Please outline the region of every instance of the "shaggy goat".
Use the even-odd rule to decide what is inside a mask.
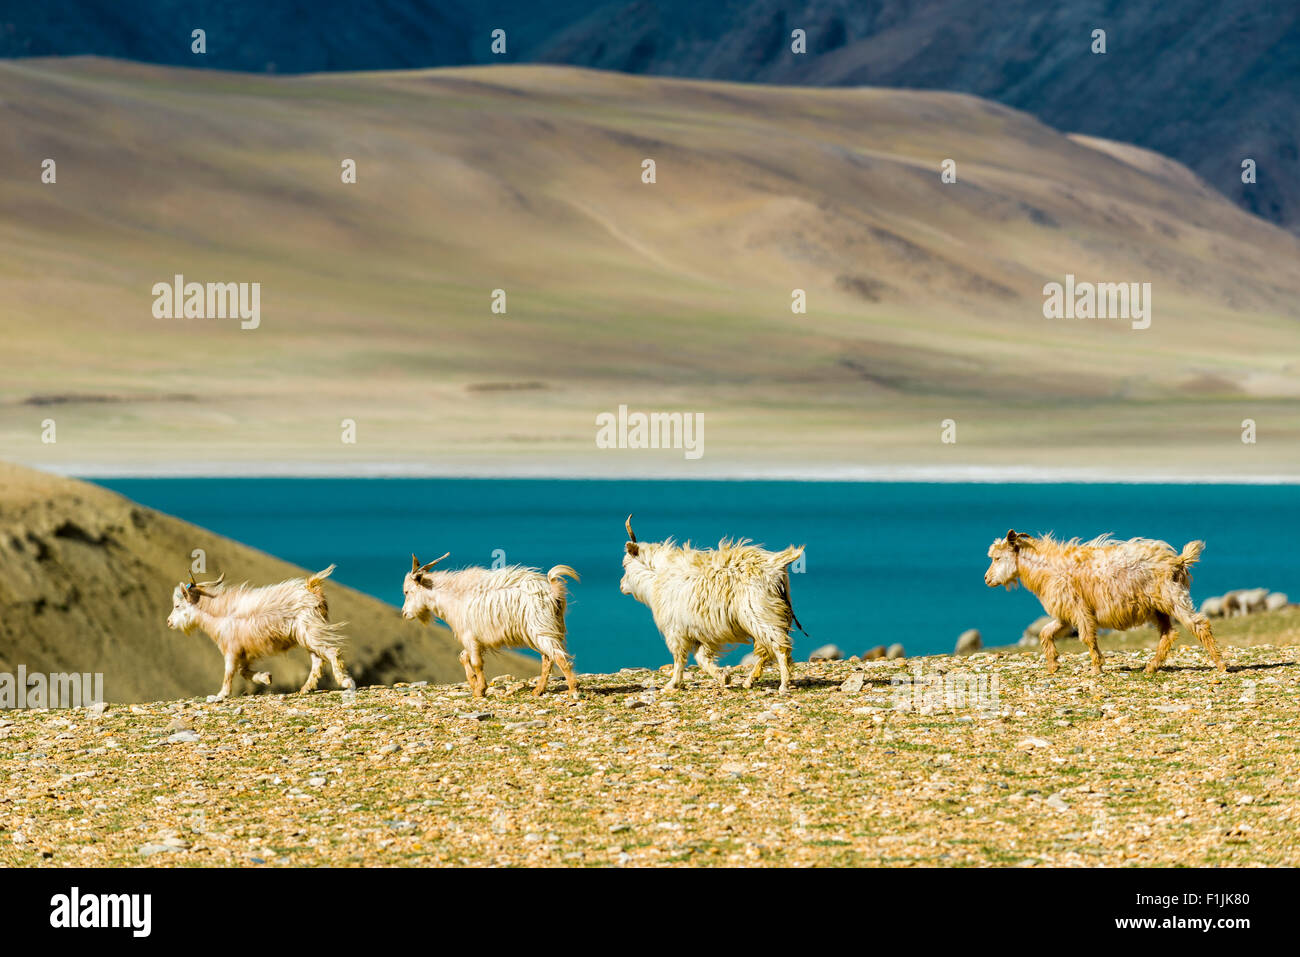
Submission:
[[[1177,634],[1171,621],[1176,620],[1195,635],[1220,671],[1225,669],[1206,616],[1197,612],[1191,600],[1189,566],[1197,561],[1204,548],[1204,541],[1189,542],[1179,554],[1166,542],[1139,538],[1119,542],[1102,536],[1087,542],[1054,540],[1051,536],[1033,537],[1010,530],[1004,539],[996,540],[987,552],[992,563],[985,574],[986,585],[1012,587],[1018,580],[1037,596],[1052,618],[1038,635],[1046,657],[1048,674],[1058,669],[1055,637],[1070,623],[1090,652],[1092,674],[1101,674],[1103,660],[1097,644],[1097,628],[1128,629],[1152,622],[1160,635],[1154,656],[1145,669],[1152,674],[1162,665]]]
[[[639,543],[630,525],[630,514],[625,524],[628,536],[620,590],[649,607],[674,659],[673,675],[662,690],[671,691],[680,685],[688,657],[694,651],[699,667],[725,687],[730,677],[716,662],[730,645],[753,642],[756,661],[743,686],[749,689],[771,659],[780,670],[780,693],[787,693],[792,665],[791,624],[799,625],[790,601],[788,568],[803,552],[803,545],[774,553],[748,543],[722,540],[716,550],[677,546],[670,539],[660,543]]]
[[[225,675],[217,700],[229,697],[235,672],[255,684],[270,685],[272,676],[267,672],[252,673],[249,662],[302,646],[311,654],[311,671],[301,691],[314,691],[321,675],[323,662],[328,659],[338,685],[351,690],[356,687],[340,656],[342,624],[330,624],[322,583],[336,567],[332,565],[306,579],[294,579],[256,589],[245,584],[229,589],[221,589],[225,574],[212,582],[196,583],[192,574],[189,583],[180,582],[173,592],[173,608],[167,620],[168,627],[190,634],[198,626],[210,636],[225,658]]]
[[[485,697],[487,684],[483,669],[482,651],[526,646],[542,654],[542,670],[533,694],[544,694],[553,662],[565,675],[571,695],[578,697],[577,678],[565,646],[566,576],[578,581],[578,574],[568,565],[555,565],[543,577],[538,570],[516,566],[493,570],[475,567],[454,571],[430,572],[431,568],[451,553],[421,565],[413,553],[411,569],[403,581],[403,617],[427,623],[431,615],[447,623],[463,647],[459,657],[474,697]]]

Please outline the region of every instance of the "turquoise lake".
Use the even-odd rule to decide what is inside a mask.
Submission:
[[[97,483],[145,504],[313,570],[337,562],[336,580],[394,605],[401,604],[401,583],[414,550],[424,562],[450,550],[443,567],[492,564],[495,559],[543,568],[567,562],[583,576],[571,589],[568,641],[579,671],[604,672],[632,666],[657,667],[670,659],[646,608],[618,591],[628,512],[640,540],[678,539],[711,546],[722,537],[746,537],[771,548],[807,544],[806,571],[791,576],[793,607],[811,637],[794,633],[797,659],[822,644],[835,643],[848,655],[901,640],[909,654],[950,652],[960,631],[978,627],[987,644],[1013,643],[1042,609],[1030,593],[984,587],[987,545],[1009,529],[1089,538],[1104,532],[1165,539],[1178,548],[1195,537],[1207,540],[1208,548],[1193,573],[1194,600],[1235,588],[1260,586],[1300,594],[1295,531],[1296,486],[1226,485],[849,483],[845,482],[418,479],[159,478],[102,480]],[[186,571],[189,556],[177,555],[177,578]],[[239,582],[241,569],[214,569]]]

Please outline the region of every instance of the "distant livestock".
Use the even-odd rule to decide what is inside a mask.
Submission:
[[[252,661],[302,647],[311,654],[311,670],[301,692],[316,690],[324,661],[328,660],[338,685],[346,689],[356,688],[339,653],[344,640],[340,624],[328,623],[328,608],[321,584],[335,569],[333,565],[305,579],[294,579],[263,587],[251,587],[246,584],[224,590],[224,574],[213,582],[182,582],[174,589],[173,608],[167,620],[168,627],[190,634],[197,626],[208,634],[224,656],[225,668],[223,684],[215,699],[224,701],[230,694],[235,673],[256,684],[271,685],[271,675],[267,672],[253,673],[249,666]]]
[[[1045,610],[1053,617],[1039,633],[1049,675],[1058,669],[1055,639],[1068,623],[1074,626],[1090,653],[1092,674],[1101,674],[1103,661],[1097,642],[1098,627],[1124,630],[1151,622],[1161,635],[1155,652],[1145,671],[1152,674],[1161,667],[1177,634],[1171,622],[1176,620],[1196,636],[1219,671],[1225,669],[1206,616],[1197,612],[1191,601],[1189,566],[1197,561],[1204,548],[1204,541],[1189,542],[1179,554],[1166,542],[1147,539],[1113,540],[1103,536],[1084,543],[1055,541],[1051,536],[1033,537],[1010,530],[1005,538],[996,540],[987,551],[991,563],[984,576],[988,587],[1012,587],[1019,581],[1040,599]]]
[[[721,541],[717,550],[675,545],[671,539],[657,543],[639,543],[632,529],[629,516],[625,523],[628,536],[623,561],[624,574],[620,584],[621,591],[648,606],[675,661],[672,676],[662,690],[671,691],[680,685],[689,655],[694,651],[699,667],[725,687],[730,677],[716,662],[730,645],[753,643],[756,661],[742,686],[749,689],[770,660],[777,664],[780,674],[780,692],[787,694],[793,665],[790,626],[797,623],[790,600],[788,566],[803,554],[803,545],[773,553],[744,541]]]
[[[403,617],[427,623],[431,616],[446,622],[463,648],[459,656],[474,697],[485,697],[487,685],[483,670],[483,651],[527,646],[542,655],[542,669],[534,694],[544,694],[553,662],[565,675],[571,695],[578,697],[578,684],[566,646],[565,612],[568,598],[564,578],[578,579],[578,574],[569,565],[556,565],[543,577],[537,570],[518,566],[495,569],[472,567],[456,571],[430,571],[434,565],[448,557],[449,553],[422,565],[413,553],[411,569],[403,581]]]
[[[1231,590],[1223,595],[1205,599],[1199,610],[1209,618],[1226,617],[1236,617],[1268,611],[1278,611],[1288,607],[1289,601],[1285,593],[1271,592],[1264,588]]]

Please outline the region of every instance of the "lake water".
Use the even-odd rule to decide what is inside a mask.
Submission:
[[[1165,539],[1178,548],[1195,537],[1209,544],[1194,572],[1194,600],[1234,588],[1261,586],[1300,595],[1300,564],[1295,556],[1297,487],[1248,485],[954,484],[743,481],[617,481],[613,480],[161,478],[102,480],[99,484],[153,507],[313,570],[337,562],[336,580],[395,605],[401,604],[401,583],[414,550],[424,562],[451,551],[443,566],[489,565],[503,552],[505,561],[547,569],[558,562],[572,565],[583,577],[570,587],[569,642],[580,672],[665,664],[670,658],[646,608],[618,591],[628,512],[640,540],[691,539],[696,545],[714,545],[720,537],[747,537],[770,548],[807,544],[807,568],[790,578],[794,609],[812,638],[794,633],[797,659],[824,643],[835,643],[848,655],[900,640],[910,654],[950,652],[960,631],[978,627],[987,644],[1013,643],[1042,609],[1029,593],[984,587],[987,545],[1010,528],[1088,538],[1103,532]],[[241,581],[240,569],[229,568],[227,577]]]

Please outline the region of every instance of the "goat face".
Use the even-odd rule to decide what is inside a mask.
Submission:
[[[620,581],[620,590],[622,594],[631,596],[640,602],[648,604],[652,586],[656,573],[655,559],[657,550],[654,545],[642,543],[629,543],[627,552],[623,558],[624,573]]]
[[[627,567],[632,560],[630,556],[626,556],[623,561],[624,567],[624,574],[620,581],[620,590],[623,595],[633,595],[633,589]]]
[[[172,629],[181,631],[187,634],[191,633],[198,624],[197,613],[197,594],[192,599],[186,587],[183,583],[175,588],[173,594],[173,608],[167,619],[167,626]]]
[[[406,574],[403,585],[404,601],[402,611],[403,617],[408,620],[417,620],[427,625],[432,614],[431,601],[432,596],[431,581],[427,575],[417,572]]]
[[[404,601],[402,614],[406,620],[418,619],[422,623],[427,624],[432,615],[442,617],[434,601],[433,582],[428,573],[431,568],[449,556],[449,551],[437,559],[421,565],[416,556],[412,553],[412,565],[404,580],[403,587]]]
[[[1003,586],[1009,589],[1018,583],[1019,572],[1017,561],[1018,549],[1018,533],[1011,529],[1005,538],[996,540],[989,548],[988,553],[991,563],[984,576],[987,587]]]

